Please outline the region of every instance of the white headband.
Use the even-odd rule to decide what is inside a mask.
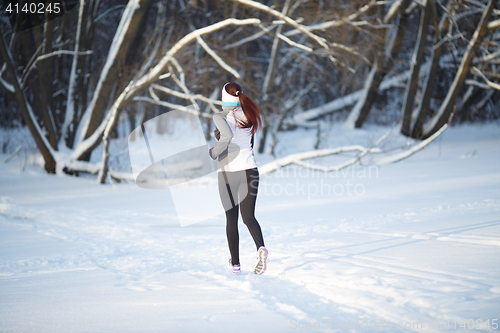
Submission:
[[[229,82],[225,84],[222,89],[222,102],[225,103],[229,103],[233,104],[233,102],[235,107],[236,106],[240,104],[239,97],[237,96],[233,96],[227,92],[225,88],[228,83],[229,85]],[[238,95],[239,94],[239,90],[235,93]],[[233,106],[234,105],[227,105],[229,106]]]

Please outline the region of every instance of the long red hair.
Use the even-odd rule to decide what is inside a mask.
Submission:
[[[258,129],[262,126],[261,111],[258,105],[249,98],[246,94],[242,93],[241,87],[236,83],[231,82],[227,84],[226,83],[225,88],[226,92],[233,96],[238,97],[240,101],[242,109],[246,117],[246,121],[237,120],[239,127],[244,128],[251,128],[252,135],[254,135]]]

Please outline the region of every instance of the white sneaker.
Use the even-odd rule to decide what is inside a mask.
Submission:
[[[239,264],[237,265],[232,265],[231,258],[231,256],[227,262],[228,266],[232,272],[232,273],[236,274],[240,274],[241,270],[241,268]]]
[[[255,266],[254,273],[259,275],[262,274],[266,271],[267,266],[266,262],[268,255],[268,250],[263,246],[262,246],[258,249],[257,254],[257,262]]]

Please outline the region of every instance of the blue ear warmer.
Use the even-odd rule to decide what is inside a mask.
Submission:
[[[240,105],[241,104],[239,100],[238,102],[222,102],[222,107],[235,107]]]

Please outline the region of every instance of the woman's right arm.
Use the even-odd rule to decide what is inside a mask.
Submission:
[[[213,120],[215,125],[220,133],[220,138],[216,146],[210,149],[209,153],[212,159],[216,159],[228,146],[230,142],[233,137],[233,134],[225,118],[229,112],[222,112],[213,114]]]

